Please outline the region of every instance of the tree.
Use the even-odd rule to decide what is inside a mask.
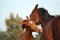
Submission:
[[[17,13],[16,17],[14,17],[14,16],[11,12],[10,16],[11,17],[5,20],[7,27],[7,31],[9,35],[9,39],[7,40],[17,40],[18,38],[18,36],[22,30],[22,24],[20,24],[22,21],[22,17],[21,19]]]
[[[8,39],[8,35],[7,32],[0,32],[0,40],[7,40]]]

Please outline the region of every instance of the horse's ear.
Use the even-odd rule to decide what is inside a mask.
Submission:
[[[28,19],[29,19],[27,15],[26,17]]]
[[[38,5],[37,3],[34,9],[34,10],[37,9]]]
[[[38,4],[37,4],[30,15],[30,19],[32,19],[35,23],[39,22],[38,10],[37,6],[38,8]]]

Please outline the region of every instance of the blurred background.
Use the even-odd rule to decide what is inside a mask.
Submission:
[[[42,7],[48,10],[49,14],[52,15],[57,16],[55,15],[60,15],[60,0],[0,0],[0,40],[18,40],[18,36],[22,30],[21,26],[22,25],[17,22],[22,22],[23,19],[26,19],[26,16],[29,16],[37,3],[38,5],[38,7]],[[36,40],[39,40],[39,37],[41,36],[37,35],[35,36],[34,36]],[[37,33],[32,33],[34,35]]]

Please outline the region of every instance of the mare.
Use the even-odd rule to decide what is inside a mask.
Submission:
[[[36,25],[37,25],[41,24],[42,28],[42,32],[43,31],[41,35],[41,40],[60,40],[60,16],[55,17],[49,14],[47,10],[44,8],[36,8],[38,7],[38,3],[33,10],[30,16],[30,19],[34,21]]]
[[[32,30],[28,27],[26,25],[22,24],[23,31],[20,33],[18,40],[34,40],[34,37],[32,35]],[[27,20],[22,21],[25,22]]]

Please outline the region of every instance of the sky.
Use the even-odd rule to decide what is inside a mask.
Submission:
[[[60,15],[60,0],[0,0],[0,30],[6,31],[6,27],[7,29],[5,22],[5,20],[7,17],[8,19],[11,11],[14,15],[14,16],[18,13],[20,17],[23,17],[21,18],[25,19],[25,17],[30,15],[30,14],[34,8],[37,3],[38,5],[38,7],[42,7],[48,10],[49,14],[52,15]]]

